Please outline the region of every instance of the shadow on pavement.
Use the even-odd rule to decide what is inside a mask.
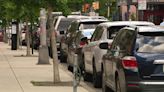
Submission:
[[[14,57],[38,57],[38,55],[31,55],[29,56],[25,55],[21,54],[23,55],[14,55]]]
[[[71,81],[63,82],[59,82],[55,83],[50,81],[31,81],[31,83],[35,86],[71,86],[72,87],[73,86],[73,82]]]

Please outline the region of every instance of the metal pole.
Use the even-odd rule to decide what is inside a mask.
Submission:
[[[109,15],[110,11],[110,6],[108,4],[108,12],[107,16],[109,17],[110,13]]]
[[[76,79],[77,75],[76,77],[77,69],[77,54],[74,54],[74,64],[73,71],[74,75],[73,80],[73,92],[77,92],[77,84],[78,86]]]

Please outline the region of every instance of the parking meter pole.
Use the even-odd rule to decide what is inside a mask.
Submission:
[[[73,92],[77,92],[77,84],[78,86],[76,79],[77,75],[76,77],[77,69],[77,54],[74,54],[74,64],[73,71],[74,75],[73,80]]]

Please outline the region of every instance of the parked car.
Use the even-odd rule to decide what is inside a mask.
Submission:
[[[81,60],[79,57],[81,57],[80,55],[82,47],[86,44],[87,40],[86,38],[87,36],[90,40],[90,38],[97,25],[103,22],[105,22],[108,20],[100,19],[79,19],[75,21],[71,23],[71,24],[66,33],[66,37],[65,38],[61,44],[61,62],[67,62],[68,64],[68,68],[71,69],[72,69],[72,68],[74,64],[74,54],[78,54],[78,63],[79,65]]]
[[[71,22],[75,20],[74,18],[67,18],[63,16],[58,16],[58,17],[54,19],[54,26],[55,30],[54,30],[56,34],[56,39],[57,49],[58,53],[57,51],[59,58],[60,56],[60,47],[61,37],[62,39],[67,29],[71,23]],[[49,56],[52,57],[52,51],[50,45],[51,47],[50,42],[49,45]],[[47,41],[49,42],[51,41]]]
[[[120,29],[126,26],[133,25],[149,26],[153,26],[154,24],[150,22],[146,22],[142,21],[141,22],[137,21],[118,21],[114,22],[108,22],[99,24],[96,28],[96,29],[93,34],[91,38],[90,42],[88,42],[88,44],[83,47],[83,52],[82,61],[83,59],[81,66],[83,68],[81,68],[84,72],[84,80],[87,81],[92,78],[89,77],[92,77],[94,87],[101,87],[102,73],[102,60],[101,60],[103,55],[107,52],[107,50],[103,50],[99,48],[99,44],[102,42],[108,42],[110,47],[113,40],[113,39],[117,33]]]
[[[139,26],[135,27],[126,27],[120,30],[117,34],[112,43],[110,49],[108,46],[109,44],[105,42],[100,44],[100,48],[103,49],[108,49],[107,53],[103,56],[102,61],[103,59],[103,92],[113,92],[111,91],[118,92],[164,92],[164,29],[153,26],[154,27],[142,26]]]

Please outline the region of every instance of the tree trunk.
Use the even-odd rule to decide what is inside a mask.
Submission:
[[[46,13],[45,9],[41,9],[40,14],[40,40],[39,55],[38,64],[50,64],[49,59],[48,50],[46,38]]]
[[[3,34],[4,32],[3,37],[3,41],[6,43],[8,43],[8,39],[7,35],[8,37],[7,32],[7,26],[4,27],[4,31]]]
[[[28,19],[26,19],[26,39],[27,47],[27,51],[26,56],[30,56],[30,41],[29,32]]]
[[[52,12],[52,8],[48,8],[48,14],[49,18],[48,22],[49,20],[50,32],[50,38],[52,50],[53,55],[52,53],[53,57],[53,64],[54,78],[54,83],[60,82],[60,78],[58,64],[59,63],[58,60],[57,49],[56,44],[56,40],[55,31],[57,30],[54,30],[53,21]]]

